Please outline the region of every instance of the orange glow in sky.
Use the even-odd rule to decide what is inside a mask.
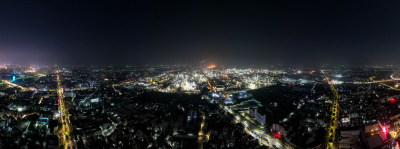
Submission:
[[[216,65],[212,64],[213,65],[210,65],[206,68],[211,69],[216,68]]]

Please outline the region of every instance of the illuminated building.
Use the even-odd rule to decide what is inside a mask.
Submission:
[[[277,124],[274,123],[272,126],[272,131],[273,131],[279,134],[279,136],[281,136],[286,137],[287,133],[283,127],[281,125]]]
[[[250,110],[249,113],[249,115],[253,116],[257,121],[259,123],[262,125],[266,124],[265,123],[266,117],[267,116],[259,114],[257,110],[258,109],[253,109],[255,110]]]

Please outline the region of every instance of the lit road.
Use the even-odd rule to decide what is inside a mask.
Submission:
[[[399,81],[396,79],[389,80],[391,79],[387,80],[381,80],[377,81],[373,79],[375,79],[375,76],[371,77],[370,76],[370,80],[376,83],[378,83],[385,86],[390,88],[391,89],[395,90],[400,91],[400,89],[394,87],[386,84],[383,82]]]
[[[260,144],[270,147],[274,146],[277,148],[294,148],[293,146],[279,139],[274,138],[274,137],[267,133],[263,131],[263,127],[262,125],[253,123],[248,120],[238,112],[236,112],[232,110],[227,106],[221,104],[218,106],[234,116],[236,118],[233,120],[235,123],[239,123],[243,124],[245,132],[250,135],[258,139]]]
[[[23,90],[24,91],[36,91],[36,89],[32,87],[24,87],[17,84],[11,82],[7,80],[1,80],[8,85],[13,87],[17,87]]]
[[[81,87],[77,88],[71,88],[66,91],[75,91],[86,90],[96,88],[94,87]],[[58,91],[58,89],[49,89],[46,91]]]
[[[69,115],[68,110],[65,105],[65,102],[63,96],[63,88],[61,87],[61,83],[60,76],[57,72],[57,83],[58,91],[57,89],[58,97],[58,101],[60,116],[61,123],[62,125],[60,130],[59,128],[59,135],[60,145],[63,145],[65,149],[70,148],[76,148],[76,146],[72,139],[70,138],[73,138],[71,132],[71,125],[69,119]]]
[[[202,117],[201,115],[202,121],[200,125],[200,129],[198,133],[198,136],[197,141],[199,144],[199,148],[201,149],[203,148],[203,144],[204,142],[208,142],[209,140],[210,133],[205,134],[203,130],[203,128],[205,124],[205,116],[203,115]]]
[[[118,86],[120,86],[134,83],[136,81],[127,81],[123,82],[114,84],[112,84],[113,87]]]
[[[120,96],[122,93],[121,91],[116,89],[115,87],[125,85],[134,83],[136,81],[127,81],[123,82],[114,84],[112,84],[112,88],[115,89],[113,90],[119,93]]]
[[[263,126],[259,124],[255,124],[254,121],[248,120],[239,113],[232,110],[227,106],[220,104],[219,103],[219,107],[224,110],[231,114],[236,118],[232,120],[235,123],[240,123],[245,127],[244,129],[247,134],[252,136],[258,139],[260,145],[264,145],[270,147],[274,146],[277,148],[285,148],[290,149],[294,148],[294,146],[275,138],[269,134],[265,133],[263,130]],[[211,92],[215,91],[215,89],[210,82],[208,77],[206,77],[207,81],[210,91]],[[203,75],[207,76],[206,75],[203,70]]]
[[[338,127],[338,123],[337,123],[339,112],[338,114],[339,104],[339,96],[337,91],[326,74],[321,69],[322,74],[324,75],[325,79],[328,83],[329,84],[334,96],[332,102],[331,111],[332,109],[331,118],[331,119],[328,125],[327,133],[325,141],[326,141],[326,148],[337,148],[335,140],[336,130]]]
[[[215,89],[211,84],[208,78],[206,78],[207,80],[207,82],[209,86],[210,91],[215,91]]]
[[[1,81],[8,85],[12,87],[16,87],[22,89],[24,91],[40,91],[40,90],[34,87],[24,87],[20,85],[10,82],[12,81],[5,80],[3,80]],[[71,91],[80,90],[85,90],[94,88],[96,87],[82,87],[78,88],[72,88],[68,89]],[[57,91],[57,93],[59,89],[58,88],[56,89],[49,89],[45,90],[48,91],[52,92]]]

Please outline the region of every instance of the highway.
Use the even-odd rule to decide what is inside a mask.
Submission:
[[[331,110],[332,112],[330,117],[332,118],[328,124],[328,127],[326,136],[325,140],[326,144],[326,148],[337,148],[337,144],[335,141],[336,129],[338,128],[338,124],[337,122],[339,113],[338,108],[339,110],[339,96],[337,91],[331,82],[329,78],[324,72],[322,69],[321,72],[324,75],[325,79],[329,85],[334,95],[332,102]]]
[[[68,108],[66,108],[65,102],[63,96],[63,89],[61,85],[61,81],[59,73],[57,73],[57,84],[58,90],[57,88],[58,98],[58,103],[60,115],[60,121],[62,125],[60,126],[63,128],[59,129],[59,138],[60,144],[58,145],[64,145],[62,146],[66,149],[71,148],[76,148],[76,144],[74,143],[72,139],[71,126],[69,118]]]

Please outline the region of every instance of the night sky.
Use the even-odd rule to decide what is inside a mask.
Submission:
[[[34,0],[18,2],[0,0],[0,63],[80,64],[196,64],[203,60],[228,65],[258,65],[284,63],[291,64],[329,63],[346,64],[360,64],[373,63],[377,64],[400,63],[400,1],[378,1],[374,2],[358,1],[336,1],[330,0],[306,1],[267,0],[263,3],[257,2],[205,1],[138,1],[102,2],[62,1],[58,0],[48,1],[40,1]]]

